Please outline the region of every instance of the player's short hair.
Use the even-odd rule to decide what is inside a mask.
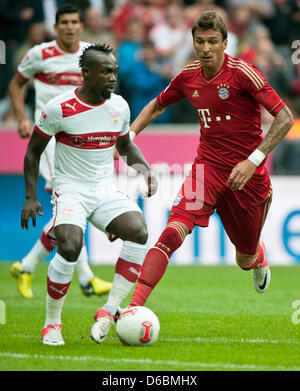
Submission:
[[[106,54],[110,54],[113,50],[109,45],[105,44],[92,44],[84,49],[79,59],[79,66],[82,72],[84,67],[89,67],[91,63],[91,57],[92,51],[95,51]]]
[[[59,21],[59,17],[64,14],[71,13],[78,13],[79,17],[81,22],[83,22],[83,16],[81,10],[74,4],[70,3],[66,3],[57,9],[55,20],[56,21],[56,25]]]
[[[196,29],[207,31],[208,30],[213,30],[218,31],[222,34],[223,40],[227,39],[227,27],[226,23],[222,17],[218,15],[215,11],[207,11],[202,13],[200,17],[194,22],[192,29],[192,35],[194,39]]]

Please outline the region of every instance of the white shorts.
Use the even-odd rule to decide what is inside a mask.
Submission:
[[[54,221],[53,226],[48,234],[53,238],[53,228],[62,224],[72,224],[81,227],[84,234],[86,227],[87,220],[107,235],[106,228],[112,220],[126,212],[142,212],[138,205],[126,195],[113,186],[109,187],[109,191],[103,192],[85,188],[83,184],[80,187],[68,184],[60,186],[52,192],[53,213]]]

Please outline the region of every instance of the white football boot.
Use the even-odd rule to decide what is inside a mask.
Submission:
[[[43,344],[48,345],[54,346],[63,345],[65,344],[63,339],[62,336],[62,325],[60,324],[50,324],[43,328],[42,333],[42,340]]]
[[[105,339],[106,338],[111,327],[114,322],[115,318],[113,314],[108,311],[107,311],[102,308],[101,308],[96,311],[96,312],[94,316],[96,323],[92,326],[90,335],[91,337],[96,343],[101,344]]]
[[[260,267],[252,269],[252,274],[254,286],[255,290],[259,293],[261,293],[265,292],[268,288],[270,283],[271,277],[271,273],[266,256],[266,254]],[[261,242],[261,243],[263,247],[265,253],[265,246],[263,242]]]

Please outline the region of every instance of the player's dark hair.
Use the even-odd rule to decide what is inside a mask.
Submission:
[[[222,34],[223,40],[227,39],[227,26],[223,18],[213,11],[207,11],[202,13],[200,17],[195,21],[192,28],[192,34],[194,39],[196,29],[197,30],[205,30],[203,31],[212,30],[218,31]]]
[[[55,21],[56,19],[56,23],[58,23],[59,19],[60,16],[64,14],[71,13],[78,13],[79,17],[81,22],[83,22],[83,16],[81,10],[74,4],[70,3],[66,3],[57,9],[56,16]]]
[[[79,66],[82,72],[84,67],[89,67],[91,63],[92,58],[91,57],[93,51],[102,52],[100,53],[109,54],[114,50],[108,45],[106,44],[92,44],[84,49],[79,59]]]

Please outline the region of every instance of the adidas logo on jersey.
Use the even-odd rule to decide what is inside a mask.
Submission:
[[[192,95],[192,97],[199,97],[199,95],[197,89],[196,89]]]

